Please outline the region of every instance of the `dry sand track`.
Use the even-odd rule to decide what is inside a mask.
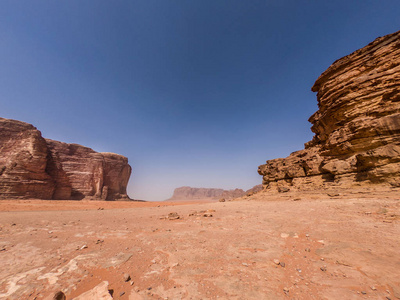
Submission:
[[[106,281],[116,299],[400,299],[400,194],[397,189],[389,193],[354,193],[331,197],[324,194],[297,194],[292,192],[274,195],[258,194],[239,201],[220,203],[161,203],[45,201],[0,201],[0,299],[51,299],[56,291],[63,291],[70,300]],[[164,217],[175,211],[181,218],[173,220]],[[127,273],[132,279],[125,280]]]

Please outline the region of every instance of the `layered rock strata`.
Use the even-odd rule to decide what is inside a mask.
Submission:
[[[317,93],[317,97],[319,110],[308,119],[312,124],[311,129],[315,134],[312,140],[305,144],[305,149],[292,153],[289,157],[270,160],[258,168],[259,174],[263,176],[263,182],[264,186],[287,185],[302,189],[320,187],[327,187],[336,185],[348,186],[379,183],[396,186],[400,186],[400,31],[395,33],[379,38],[365,47],[356,51],[351,54],[336,61],[319,77],[311,90]]]
[[[43,138],[39,130],[29,124],[18,121],[0,118],[0,198],[6,199],[15,198],[60,199],[68,200],[93,199],[111,200],[122,199],[129,199],[126,192],[126,188],[130,177],[131,168],[126,157],[111,153],[98,153],[91,149],[80,145],[64,143]]]

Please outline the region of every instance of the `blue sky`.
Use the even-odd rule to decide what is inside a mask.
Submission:
[[[263,1],[207,0],[77,1],[30,1],[1,0],[0,6],[0,108],[2,117],[16,119],[33,124],[48,138],[85,145],[97,151],[114,152],[127,156],[133,170],[127,193],[135,199],[163,200],[171,196],[174,188],[185,185],[197,187],[240,188],[247,189],[262,182],[256,168],[268,159],[287,156],[312,138],[308,117],[317,110],[316,95],[309,90],[317,78],[335,60],[364,46],[377,37],[400,30],[400,1],[375,1],[267,0]]]

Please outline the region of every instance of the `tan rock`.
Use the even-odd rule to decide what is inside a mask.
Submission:
[[[311,116],[309,120],[312,124],[311,130],[315,133],[313,140],[305,144],[305,150],[294,152],[289,157],[270,160],[258,169],[259,174],[263,176],[263,185],[273,187],[278,183],[293,185],[299,189],[315,187],[324,187],[329,186],[333,183],[341,185],[364,184],[384,184],[399,185],[400,173],[400,31],[395,33],[379,38],[365,47],[356,51],[349,55],[336,61],[319,77],[312,88],[317,94],[319,110]]]
[[[108,290],[108,281],[104,281],[92,289],[74,298],[73,300],[112,300],[113,298],[110,294]]]

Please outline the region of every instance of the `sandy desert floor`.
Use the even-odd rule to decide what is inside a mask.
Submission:
[[[121,202],[13,200],[0,201],[0,299],[52,299],[56,292],[63,291],[68,299],[88,299],[97,292],[97,299],[105,299],[112,296],[106,291],[111,290],[114,299],[400,299],[400,189],[394,189],[390,192],[350,191],[329,196],[325,193],[311,193],[258,194],[236,201],[211,203]],[[99,296],[102,289],[107,295]],[[167,216],[174,211],[177,215]]]

